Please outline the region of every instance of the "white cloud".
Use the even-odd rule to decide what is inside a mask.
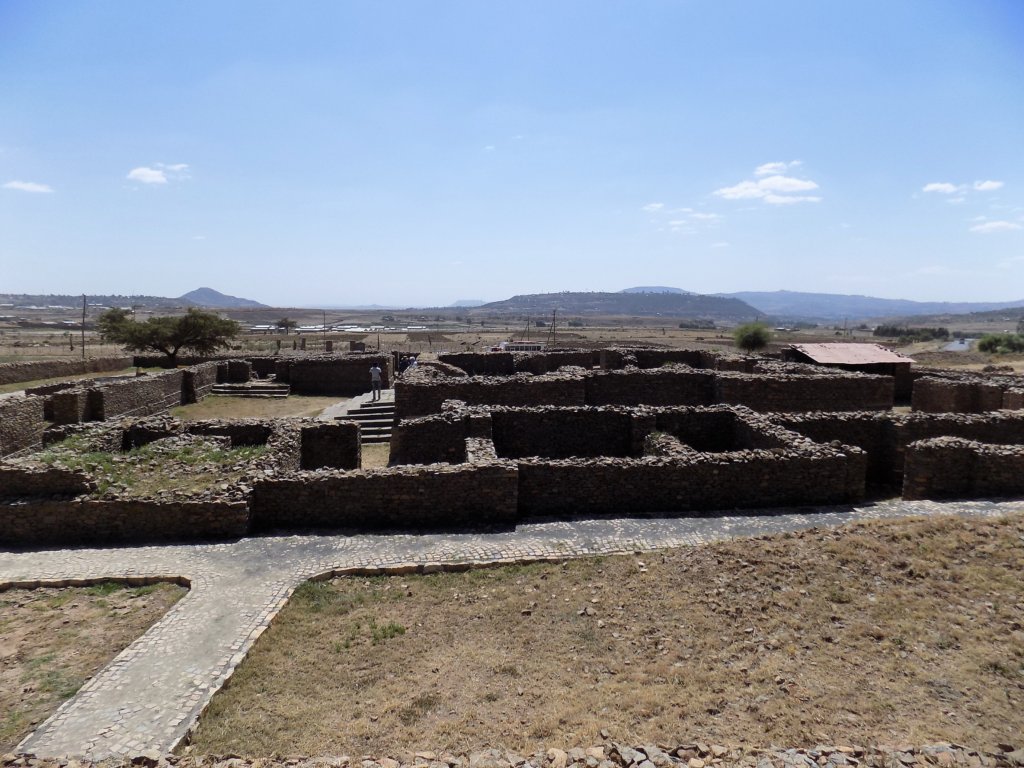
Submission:
[[[713,191],[715,195],[723,198],[732,200],[741,199],[762,198],[767,194],[765,190],[761,189],[755,181],[743,181],[733,186],[723,188]]]
[[[789,205],[804,202],[816,203],[821,201],[822,197],[816,196],[784,195],[779,195],[772,193],[766,195],[762,198],[765,203],[776,205]]]
[[[925,185],[922,189],[922,192],[929,193],[954,194],[961,188],[951,183],[945,182],[933,182]]]
[[[999,189],[1003,186],[1005,182],[993,180],[986,180],[984,181],[974,181],[973,188],[977,191],[993,191]]]
[[[730,247],[730,243],[726,241],[721,241],[710,244],[712,248],[725,248]]]
[[[775,205],[788,205],[805,202],[820,202],[822,197],[788,194],[813,190],[820,188],[817,183],[808,179],[801,179],[776,173],[772,175],[763,175],[770,166],[772,170],[778,170],[777,166],[785,164],[770,163],[758,167],[754,174],[763,176],[756,180],[745,180],[733,186],[721,188],[714,191],[714,195],[730,200],[751,199],[759,199],[768,204]]]
[[[484,147],[484,151],[491,152],[495,151],[496,148],[495,145],[487,145]]]
[[[691,212],[689,216],[693,219],[705,221],[712,221],[717,220],[722,218],[722,216],[718,214],[712,213],[695,212]]]
[[[776,175],[760,179],[757,183],[759,188],[776,192],[789,192],[806,191],[817,189],[818,185],[814,181],[798,179],[791,177]]]
[[[755,176],[762,176],[783,174],[788,170],[802,164],[801,160],[796,160],[788,162],[771,162],[760,165],[755,170]]]
[[[192,240],[197,241],[202,241],[207,239],[208,238],[204,235],[194,235],[193,237],[192,235]]]
[[[167,184],[167,178],[163,170],[147,167],[138,167],[133,169],[127,174],[126,178],[130,180],[146,184]]]
[[[650,203],[643,206],[642,209],[647,212],[652,213],[660,211],[664,208],[664,203],[654,202],[655,203]]]
[[[977,224],[969,228],[971,232],[982,234],[1011,231],[1024,229],[1022,225],[1012,222],[1001,220],[995,220]]]
[[[135,167],[125,176],[129,180],[145,184],[154,184],[161,185],[166,184],[170,181],[179,181],[189,178],[189,165],[185,163],[166,164],[162,163],[154,163],[152,167],[148,166]]]
[[[52,193],[53,189],[49,185],[33,182],[28,182],[16,180],[12,180],[4,184],[2,188],[32,193]]]

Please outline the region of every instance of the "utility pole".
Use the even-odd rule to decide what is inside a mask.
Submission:
[[[86,295],[83,294],[82,314],[81,329],[81,349],[82,359],[84,363],[86,355],[85,354],[85,332],[86,310]]]

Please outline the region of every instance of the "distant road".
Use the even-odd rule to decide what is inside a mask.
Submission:
[[[961,339],[950,343],[943,347],[942,351],[958,352],[957,351],[963,352],[971,350],[977,340],[975,339]]]

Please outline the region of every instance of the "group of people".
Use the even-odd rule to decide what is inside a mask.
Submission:
[[[372,397],[373,402],[377,401],[381,399],[382,378],[382,371],[378,362],[374,362],[370,369],[370,373]],[[399,376],[408,369],[417,365],[417,358],[413,355],[407,355],[400,358],[398,369]]]

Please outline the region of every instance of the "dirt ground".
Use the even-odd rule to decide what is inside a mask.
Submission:
[[[192,421],[209,419],[314,417],[320,414],[325,408],[346,400],[346,398],[314,396],[290,395],[286,398],[250,398],[216,395],[205,397],[201,402],[172,409],[171,415],[184,421]]]
[[[600,743],[600,729],[627,743],[654,743],[676,739],[738,744],[907,743],[955,742],[988,748],[1024,733],[1024,517],[995,521],[948,518],[858,525],[836,532],[816,531],[638,555],[428,576],[342,579],[303,585],[204,716],[195,739],[197,753],[367,754],[419,749],[476,750],[494,746],[527,753],[542,747]]]
[[[98,671],[161,617],[188,590],[176,585],[166,584],[132,587],[111,583],[104,583],[84,588],[15,590],[0,593],[0,754],[8,752]]]

